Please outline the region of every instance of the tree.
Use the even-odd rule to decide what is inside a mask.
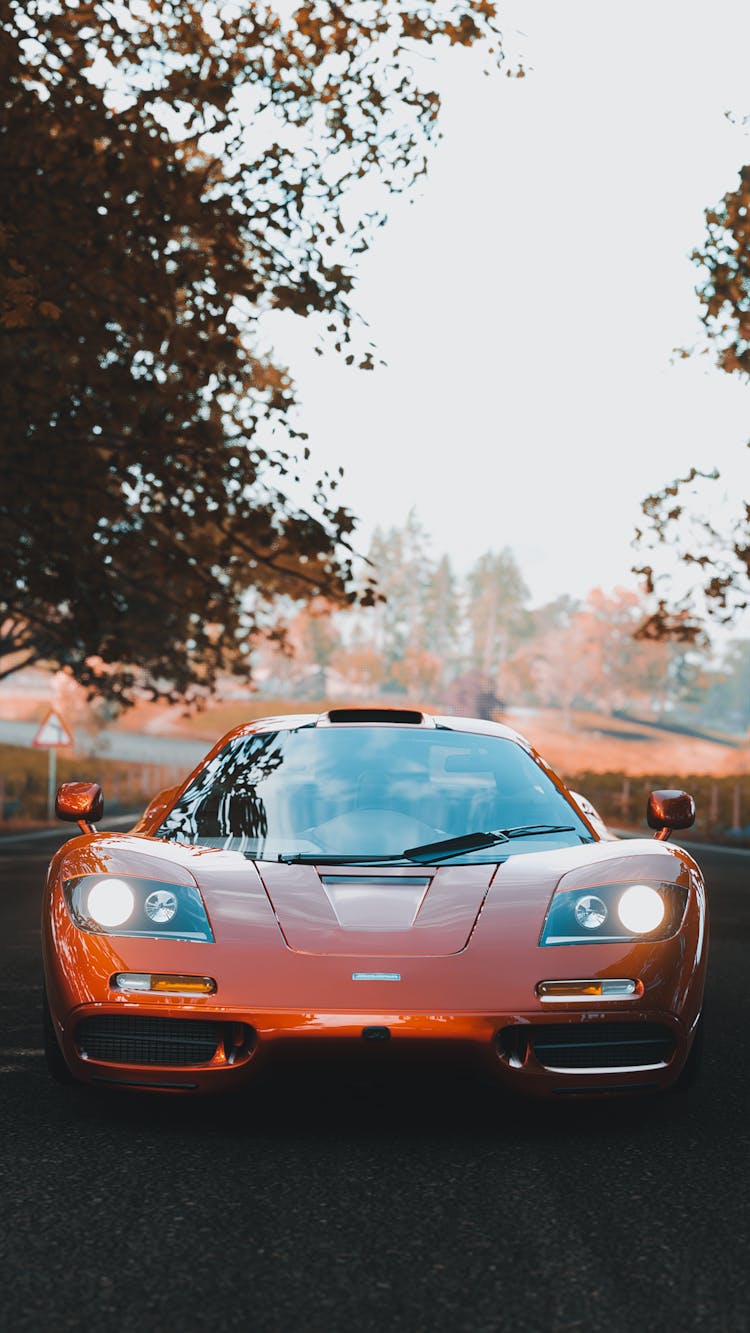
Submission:
[[[564,674],[569,655],[565,640],[580,604],[568,595],[564,594],[540,607],[530,609],[526,614],[528,627],[523,639],[515,648],[503,671],[503,697],[506,704],[520,703],[547,706],[554,702],[569,709],[570,701],[566,689],[561,692],[559,674],[562,654],[565,654],[562,664]]]
[[[425,616],[425,602],[435,573],[430,551],[430,539],[413,508],[402,527],[395,526],[385,532],[376,528],[367,556],[385,600],[375,614],[375,643],[382,653],[389,673],[395,663],[402,662],[408,652],[430,651],[430,628]]]
[[[424,590],[422,616],[427,629],[427,646],[431,652],[443,661],[443,676],[457,656],[461,627],[461,605],[455,573],[449,556],[444,554],[430,574]]]
[[[326,338],[351,362],[370,369],[373,351],[354,336],[350,296],[356,259],[382,221],[388,192],[404,190],[423,172],[440,100],[413,72],[414,51],[438,43],[482,47],[496,60],[502,54],[491,0],[448,0],[428,6],[381,0],[363,5],[310,0],[282,20],[273,5],[221,5],[195,0],[121,6],[106,0],[0,0],[2,96],[0,100],[0,557],[0,676],[39,659],[68,669],[82,684],[124,701],[137,682],[170,696],[213,685],[218,669],[243,666],[278,597],[324,596],[340,605],[375,597],[370,584],[357,591],[351,541],[354,519],[335,499],[336,477],[319,480],[309,512],[290,501],[283,489],[304,444],[289,376],[263,346],[259,320],[270,309],[328,318]],[[378,186],[376,207],[356,186],[367,178]],[[262,421],[278,431],[273,449],[257,433]]]
[[[656,608],[637,631],[642,638],[672,638],[690,644],[701,637],[708,617],[727,624],[750,601],[750,502],[742,498],[735,513],[708,516],[716,507],[709,492],[720,476],[716,469],[706,473],[692,466],[688,472],[647,497],[641,504],[647,521],[645,527],[637,530],[637,541],[648,558],[635,572],[645,575],[649,592],[657,594]],[[739,187],[727,193],[717,208],[707,210],[707,238],[692,256],[703,272],[698,290],[705,333],[714,348],[718,365],[726,372],[750,379],[750,165],[741,169]],[[672,545],[691,576],[688,592],[675,592],[673,576],[656,571],[653,561],[659,562],[659,546]]]
[[[348,647],[336,649],[331,660],[331,669],[344,681],[354,697],[376,696],[384,685],[385,667],[383,656],[356,628]]]
[[[467,613],[471,642],[471,666],[494,684],[499,684],[501,668],[521,638],[527,625],[525,607],[529,594],[516,560],[509,548],[505,548],[500,552],[486,552],[477,561],[469,573],[467,584]]]
[[[671,644],[636,641],[634,632],[644,616],[644,596],[627,589],[615,588],[610,594],[594,588],[580,607],[563,598],[543,609],[536,626],[537,632],[525,647],[534,670],[538,700],[562,708],[570,724],[572,707],[593,708],[606,712],[633,706],[650,708],[664,698],[670,674],[679,655]]]
[[[325,697],[327,692],[327,671],[340,644],[340,638],[333,617],[335,605],[320,597],[313,599],[299,608],[289,624],[287,639],[298,674],[302,673],[302,679],[306,692],[316,697]]]
[[[738,639],[728,643],[725,647],[718,669],[708,676],[706,695],[701,701],[702,707],[701,711],[710,725],[719,725],[730,731],[746,733],[750,727],[750,639]]]
[[[403,690],[413,697],[421,695],[426,699],[434,699],[443,675],[444,665],[442,658],[436,654],[425,649],[407,647],[402,658],[393,663],[391,671],[392,677]]]

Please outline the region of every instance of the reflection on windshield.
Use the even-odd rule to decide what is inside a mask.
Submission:
[[[392,727],[306,728],[234,738],[206,765],[162,824],[156,836],[239,851],[262,860],[293,854],[369,857],[400,856],[404,849],[476,832],[527,825],[565,825],[564,830],[544,838],[544,846],[567,846],[592,838],[575,811],[532,757],[515,742],[497,737],[437,730]],[[538,850],[541,846],[532,834],[513,842],[512,852]],[[465,853],[464,861],[497,859],[498,852],[486,847]]]

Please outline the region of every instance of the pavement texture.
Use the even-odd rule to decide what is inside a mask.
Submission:
[[[39,898],[51,838],[0,846],[0,1116],[0,1254],[2,1327],[10,1331],[88,1329],[127,1333],[213,1330],[450,1333],[565,1333],[569,1330],[747,1330],[750,1326],[750,1190],[748,1090],[750,892],[747,857],[707,851],[700,856],[710,884],[712,939],[704,1074],[688,1096],[540,1106],[501,1100],[465,1069],[444,1069],[442,1076],[380,1067],[277,1072],[240,1099],[190,1101],[60,1088],[46,1076],[40,1033]]]

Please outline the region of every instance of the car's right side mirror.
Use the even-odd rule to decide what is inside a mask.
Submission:
[[[663,840],[668,838],[672,830],[690,828],[695,820],[695,804],[692,796],[687,791],[669,789],[650,792],[647,805],[647,821],[650,828],[656,830],[656,839]]]

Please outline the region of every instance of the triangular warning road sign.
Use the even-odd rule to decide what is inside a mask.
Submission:
[[[50,710],[42,722],[32,742],[33,746],[44,748],[55,748],[73,745],[73,737],[61,718],[54,710]]]

